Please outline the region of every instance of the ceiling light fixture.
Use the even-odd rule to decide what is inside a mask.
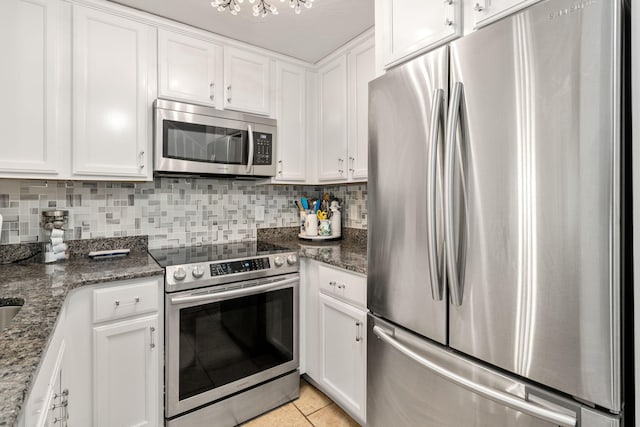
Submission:
[[[248,0],[252,5],[253,15],[257,17],[258,16],[264,17],[270,14],[275,15],[279,14],[277,8],[266,0]],[[229,10],[231,14],[236,15],[241,11],[240,5],[245,0],[212,0],[211,5],[219,11]],[[279,0],[282,2],[288,1],[291,8],[294,8],[296,14],[300,14],[301,6],[308,8],[311,8],[314,0]]]

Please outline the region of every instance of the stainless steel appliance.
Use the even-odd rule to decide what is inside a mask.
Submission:
[[[627,225],[629,211],[625,204],[630,190],[623,91],[626,8],[621,1],[547,0],[390,71],[369,85],[369,203],[368,334],[367,420],[369,426],[407,425],[444,426],[604,426],[633,425],[632,315],[630,270],[624,267],[631,247]]]
[[[298,335],[299,305],[298,295],[299,277],[299,262],[295,252],[265,243],[245,242],[184,248],[151,250],[150,254],[165,270],[165,412],[167,426],[210,426],[214,419],[216,426],[234,426],[299,396],[299,368]]]
[[[154,147],[154,173],[159,174],[169,174],[226,175],[252,177],[267,177],[276,175],[275,155],[276,135],[276,121],[272,119],[202,106],[157,99],[154,104],[155,120]]]

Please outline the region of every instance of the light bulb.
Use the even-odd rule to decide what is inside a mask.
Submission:
[[[305,7],[307,8],[311,8],[312,7],[312,3],[308,1],[305,3]]]
[[[243,3],[244,0],[237,0],[238,3]]]
[[[295,6],[294,2],[291,2],[290,4],[290,8],[295,8]]]
[[[300,9],[299,5],[296,5],[295,9],[295,13],[297,14],[300,14]]]
[[[259,15],[259,12],[256,10],[253,11],[253,16],[256,17],[260,16]]]
[[[271,11],[273,15],[278,15],[279,13],[278,11],[274,6]]]
[[[237,11],[235,9],[231,9],[230,11],[232,15],[237,15]]]
[[[249,0],[250,3],[253,4],[255,3],[255,0]]]
[[[218,9],[216,10],[220,11],[224,11],[224,7],[222,6],[218,6]]]
[[[240,8],[238,4],[236,4],[233,9],[235,12],[239,12],[240,10]]]

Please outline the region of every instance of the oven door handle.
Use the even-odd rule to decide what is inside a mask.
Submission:
[[[193,294],[185,296],[180,296],[170,297],[170,303],[173,305],[196,302],[215,301],[234,298],[280,288],[298,282],[299,278],[292,278],[266,284],[247,287],[246,288],[202,294]]]

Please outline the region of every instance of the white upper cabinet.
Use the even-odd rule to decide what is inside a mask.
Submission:
[[[319,131],[318,151],[319,169],[318,178],[322,181],[341,179],[346,178],[347,142],[347,65],[346,56],[343,55],[323,66],[318,72],[319,98],[320,102],[319,121]]]
[[[0,105],[0,147],[2,151],[0,158],[0,177],[35,178],[57,178],[61,172],[63,158],[67,157],[64,152],[69,132],[69,87],[67,78],[70,47],[66,39],[62,11],[64,7],[58,0],[1,0],[0,5],[0,44],[3,64],[0,68],[0,91],[2,98]]]
[[[348,176],[351,181],[366,181],[368,173],[368,83],[375,78],[375,56],[374,41],[371,39],[352,50],[348,56],[349,78],[349,114],[348,157]]]
[[[379,50],[384,68],[389,68],[419,54],[458,37],[462,34],[461,16],[462,6],[462,0],[375,0],[375,15],[376,31],[381,33]]]
[[[156,56],[155,29],[149,25],[86,7],[74,6],[73,43],[73,129],[72,175],[77,176],[116,179],[152,179],[152,173],[150,169],[152,105],[156,92]]]
[[[222,86],[221,56],[222,52],[221,46],[210,42],[165,30],[158,29],[158,81],[159,85],[158,92],[159,97],[183,101],[188,101],[204,105],[216,107],[218,100],[216,94],[217,85]],[[218,107],[222,108],[222,101]]]
[[[474,24],[476,29],[488,24],[541,0],[472,0],[470,5],[473,9]]]
[[[276,154],[277,166],[277,174],[274,181],[291,182],[305,181],[306,177],[305,161],[306,157],[306,68],[279,62],[276,65],[276,100],[277,138],[277,150]]]
[[[269,57],[231,47],[224,47],[224,108],[258,114],[271,115],[271,74],[270,70],[271,62]]]

